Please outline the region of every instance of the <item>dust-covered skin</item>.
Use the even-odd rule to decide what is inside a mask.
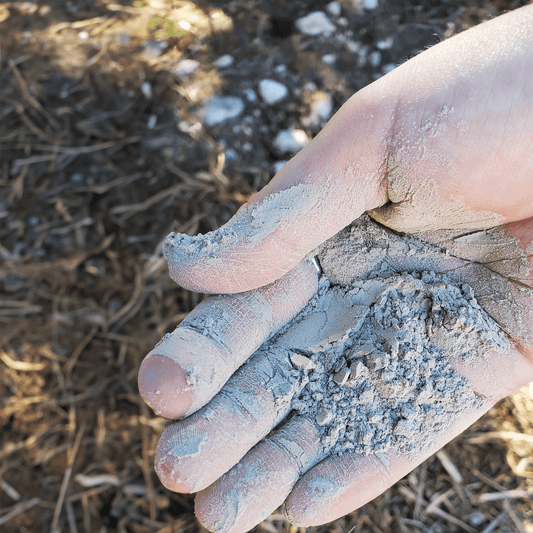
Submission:
[[[216,299],[223,327],[220,336],[210,334],[209,343],[228,337],[211,352],[203,339],[186,347],[188,359],[202,366],[220,350],[222,365],[205,364],[213,372],[229,373],[224,354],[231,353],[232,366],[252,355],[260,338],[269,338],[268,324],[279,327],[297,312],[292,301],[303,307],[316,289],[317,277],[305,262],[298,267],[299,274],[285,274],[316,248],[366,211],[376,220],[393,230],[391,241],[401,241],[405,231],[440,249],[440,260],[422,247],[411,254],[388,244],[377,254],[344,255],[345,259],[329,268],[323,255],[322,268],[335,283],[342,283],[341,277],[364,273],[385,258],[401,272],[428,269],[456,274],[471,287],[478,302],[512,342],[508,352],[488,351],[473,364],[451,361],[454,367],[490,405],[533,379],[533,152],[530,145],[533,134],[533,8],[526,7],[484,24],[426,51],[355,95],[326,126],[323,131],[220,231],[204,237],[171,236],[165,248],[172,277],[186,287],[207,292],[246,292]],[[156,452],[156,468],[163,483],[172,490],[187,492],[202,490],[197,499],[197,514],[206,527],[219,531],[246,531],[286,499],[286,514],[295,525],[315,525],[330,521],[360,506],[383,491],[478,418],[484,409],[459,413],[453,427],[435,439],[433,448],[414,458],[391,450],[383,454],[321,457],[319,426],[304,417],[291,417],[264,441],[270,429],[282,421],[288,405],[275,402],[294,393],[285,358],[250,358],[219,391],[225,379],[213,375],[196,377],[190,368],[181,368],[182,346],[172,340],[170,350],[152,351],[140,368],[140,394],[161,413],[176,418],[206,403],[198,412],[166,429]],[[261,299],[261,335],[248,344],[245,340],[254,324],[250,303]],[[197,310],[193,331],[201,337],[201,325],[212,317]],[[183,405],[160,398],[169,391],[175,399],[188,395]],[[283,285],[295,275],[291,293]],[[283,318],[269,323],[268,315]]]
[[[430,229],[476,230],[532,217],[533,129],[533,8],[525,7],[478,26],[431,48],[355,94],[326,125],[317,137],[281,169],[277,176],[249,202],[223,228],[204,237],[171,236],[165,249],[171,275],[181,286],[201,292],[241,292],[272,282],[297,264],[308,253],[366,211],[373,210],[373,217],[397,231],[423,231]],[[276,223],[272,224],[272,210],[264,209],[265,201],[276,204]]]
[[[376,414],[377,394],[391,402],[391,442],[371,436],[367,444],[371,449],[373,441],[377,453],[344,450],[341,456],[327,456],[336,452],[335,443],[324,431],[332,423],[320,421],[321,410],[331,399],[318,397],[316,405],[287,420],[291,407],[303,411],[291,401],[298,398],[307,381],[294,380],[294,368],[303,368],[303,377],[309,373],[311,361],[301,354],[328,352],[335,343],[346,343],[347,332],[354,328],[356,340],[358,323],[365,318],[369,303],[377,301],[394,273],[418,273],[431,271],[444,274],[459,287],[468,279],[482,295],[504,290],[511,299],[514,282],[493,271],[495,254],[488,253],[488,265],[451,255],[445,244],[462,242],[458,236],[437,245],[388,230],[364,218],[326,242],[317,251],[320,263],[333,284],[326,292],[325,312],[333,315],[321,317],[321,312],[309,315],[310,325],[300,331],[302,322],[283,328],[271,347],[263,347],[218,391],[220,384],[202,385],[202,400],[206,402],[206,393],[214,398],[195,414],[167,428],[156,450],[155,467],[162,481],[171,491],[200,492],[197,498],[197,514],[208,528],[217,531],[245,531],[274,511],[287,497],[287,514],[295,524],[315,524],[333,519],[353,509],[351,502],[358,501],[361,505],[378,494],[474,421],[498,400],[533,378],[533,367],[516,348],[505,346],[480,352],[480,356],[466,360],[458,356],[461,343],[448,333],[444,341],[453,367],[468,378],[480,401],[456,395],[463,386],[450,374],[447,378],[453,411],[441,415],[449,424],[440,431],[430,430],[431,423],[438,419],[437,412],[416,413],[422,433],[410,426],[411,449],[399,439],[395,427],[399,408],[427,391],[412,391],[395,400],[399,388],[388,385],[387,379],[374,374],[369,362],[373,409],[369,419]],[[213,313],[212,305],[220,302],[220,296],[205,301],[203,320],[201,310],[186,324],[179,327],[165,342],[179,342],[191,324],[205,324],[204,336],[217,346],[224,346],[224,328],[216,323],[221,313]],[[247,326],[249,318],[239,310],[260,298],[252,291],[230,296],[232,304],[225,319],[237,336],[241,326]],[[353,279],[363,279],[370,271],[389,275],[389,281],[378,277],[364,285],[366,293],[345,304],[336,302],[335,287],[353,287]],[[521,277],[530,267],[529,258],[522,253],[521,242],[529,245],[528,239],[510,237],[507,227],[498,233],[506,258],[522,259]],[[533,291],[522,287],[521,295],[530,302],[509,301],[523,328],[530,320]],[[316,287],[316,276],[305,263],[299,269],[307,275],[307,288]],[[358,416],[368,417],[365,398],[357,391]],[[280,294],[277,285],[287,286],[287,280],[283,278],[271,286],[270,294]],[[430,402],[446,402],[436,390],[429,393]],[[517,324],[503,321],[502,339]],[[528,226],[533,240],[532,220],[512,227],[522,231]],[[285,300],[270,300],[274,315]],[[379,481],[368,491],[364,481],[373,476]],[[202,365],[218,353],[214,350],[200,359]],[[348,462],[353,465],[349,473],[339,467]],[[493,245],[492,233],[488,230],[485,241]],[[186,391],[193,391],[197,380],[191,380]],[[419,362],[413,362],[417,374],[423,371]],[[530,344],[530,329],[522,339]],[[156,402],[153,406],[161,413],[161,404]],[[387,427],[380,414],[379,426]],[[265,310],[263,301],[256,309]],[[267,438],[273,427],[278,429]],[[479,339],[471,338],[481,347]],[[179,350],[173,358],[179,360]]]

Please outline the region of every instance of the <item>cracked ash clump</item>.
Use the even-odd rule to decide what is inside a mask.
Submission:
[[[438,435],[449,428],[463,411],[484,408],[486,400],[475,394],[468,381],[457,373],[449,364],[450,355],[469,361],[490,349],[506,350],[509,341],[478,305],[469,286],[457,286],[447,283],[444,276],[431,273],[424,273],[417,277],[413,275],[393,275],[387,281],[386,288],[367,309],[363,321],[344,336],[315,353],[299,354],[300,360],[295,361],[295,374],[306,374],[307,384],[292,404],[293,409],[303,415],[313,417],[320,428],[324,448],[338,454],[349,452],[367,454],[395,449],[410,455],[417,455],[430,448]],[[348,298],[366,290],[369,280],[356,283],[345,293]],[[307,356],[309,360],[313,368],[306,370],[300,359]]]
[[[293,411],[314,421],[318,428],[324,453],[331,454],[357,453],[366,455],[394,450],[415,457],[434,447],[439,435],[451,429],[460,416],[473,411],[480,413],[488,407],[488,402],[472,390],[470,383],[451,367],[450,358],[457,358],[466,364],[473,364],[489,350],[505,352],[509,349],[509,339],[478,304],[470,286],[459,282],[452,274],[429,271],[396,272],[380,263],[342,287],[323,275],[318,293],[303,312],[272,343],[279,348],[288,349],[293,396],[290,403]],[[391,237],[366,220],[351,229],[354,240],[369,246],[379,237],[381,244],[389,246],[385,241]]]

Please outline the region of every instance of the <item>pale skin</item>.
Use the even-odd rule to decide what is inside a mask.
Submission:
[[[527,288],[533,288],[533,8],[528,6],[485,23],[431,48],[354,95],[328,123],[319,135],[281,170],[276,177],[241,209],[248,210],[273,194],[301,184],[315,185],[321,193],[316,205],[291,225],[280,224],[269,236],[250,246],[248,237],[217,248],[216,261],[198,266],[185,257],[179,264],[169,264],[172,276],[184,287],[202,292],[230,294],[216,303],[226,307],[229,319],[223,336],[232,340],[232,346],[219,346],[211,339],[204,339],[200,349],[177,337],[170,352],[151,351],[141,366],[139,378],[140,393],[157,414],[172,419],[187,418],[168,427],[156,450],[156,470],[164,485],[177,492],[197,492],[197,515],[208,529],[245,532],[285,501],[286,514],[292,523],[303,526],[317,525],[336,519],[370,501],[471,424],[482,412],[465,413],[449,434],[443,435],[433,450],[414,459],[390,452],[386,458],[371,456],[317,457],[318,437],[314,424],[302,418],[279,425],[281,432],[263,440],[275,423],[268,411],[259,421],[251,416],[244,422],[224,409],[217,410],[217,394],[224,381],[244,362],[238,375],[239,387],[249,387],[250,402],[266,400],[252,368],[244,363],[262,342],[300,310],[316,291],[317,275],[303,257],[366,211],[394,231],[412,233],[425,231],[425,239],[437,241],[438,230],[458,230],[464,234],[500,226],[512,245],[502,252],[495,247],[486,258],[461,257],[470,284],[487,302],[486,310],[509,336],[513,344],[509,353],[488,352],[476,367],[457,369],[470,380],[473,389],[493,403],[533,380],[533,298]],[[188,386],[182,358],[192,358],[201,366],[224,358],[226,349],[235,355],[233,368],[220,362],[213,368],[224,375],[210,391]],[[207,436],[197,454],[181,460],[168,451],[189,443],[200,433]],[[246,311],[249,297],[259,297],[271,307],[270,319],[261,321]],[[241,491],[239,516],[223,520],[230,492]],[[245,473],[254,468],[262,474],[252,486],[245,484]],[[526,267],[513,272],[503,267],[519,256]],[[209,316],[210,299],[194,310],[195,316]],[[326,480],[336,487],[327,498],[317,487]],[[486,279],[496,293],[506,298],[491,300]],[[509,310],[518,310],[523,320],[518,324]],[[289,451],[298,448],[306,452],[299,458]],[[278,445],[281,438],[294,448]],[[486,277],[486,272],[498,272],[494,278]],[[209,401],[207,409],[193,414]],[[445,249],[450,243],[440,240]]]

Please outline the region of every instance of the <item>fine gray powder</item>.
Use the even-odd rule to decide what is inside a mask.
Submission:
[[[412,237],[406,238],[387,231],[365,216],[325,244],[318,252],[319,260],[339,273],[339,264],[331,266],[334,257],[339,263],[348,261],[352,272],[342,283],[334,283],[323,273],[318,292],[302,312],[259,350],[254,360],[266,359],[279,368],[266,383],[279,407],[280,417],[291,411],[313,420],[319,429],[323,454],[357,453],[361,454],[380,453],[393,449],[415,458],[430,449],[441,434],[452,427],[463,411],[484,409],[489,403],[473,391],[468,381],[449,365],[451,356],[471,364],[489,350],[504,352],[509,349],[509,340],[497,325],[479,306],[470,287],[460,282],[455,274],[425,270],[429,266],[445,263],[446,255],[437,248]],[[353,267],[357,261],[364,262],[364,268]]]
[[[484,412],[491,403],[473,391],[469,382],[453,369],[455,363],[474,365],[492,349],[507,354],[511,342],[495,321],[480,306],[468,281],[469,262],[417,237],[396,234],[364,215],[312,252],[322,268],[317,291],[301,312],[261,344],[256,330],[268,327],[267,302],[254,291],[235,296],[246,300],[245,310],[258,318],[257,327],[244,339],[243,332],[233,332],[223,296],[210,299],[209,312],[192,313],[153,353],[174,353],[172,339],[189,339],[191,354],[201,353],[212,343],[226,359],[215,356],[206,368],[193,357],[187,362],[187,381],[199,394],[205,388],[211,392],[219,382],[222,389],[210,400],[200,394],[199,410],[181,423],[180,438],[172,441],[168,453],[189,467],[175,470],[175,480],[188,483],[192,490],[204,486],[204,478],[216,465],[220,455],[201,451],[218,446],[219,442],[209,443],[206,430],[198,431],[196,422],[225,416],[243,432],[234,461],[238,463],[241,452],[267,437],[299,460],[301,474],[329,455],[376,455],[386,464],[388,450],[415,459],[439,446],[442,439],[465,416]],[[239,463],[223,476],[241,478],[231,491],[224,495],[213,530],[228,531],[244,517],[247,487],[259,485],[270,469],[259,458],[255,464]],[[222,232],[191,238],[172,235],[167,243],[166,258],[191,252],[200,263],[216,259],[219,244],[227,239],[232,243],[239,233],[227,228]],[[303,420],[312,422],[321,441],[305,447],[289,434]],[[257,516],[265,517],[283,502],[274,497],[258,503]],[[287,488],[297,482],[293,468],[278,472],[280,485]],[[240,353],[255,352],[229,379],[226,375],[240,364]],[[183,475],[201,454],[202,468]],[[277,218],[290,218],[290,210],[280,209]],[[285,298],[292,298],[289,285],[279,293]],[[210,375],[218,376],[215,384]]]
[[[192,358],[187,368],[188,384],[201,392],[212,374],[218,376],[222,390],[210,401],[202,396],[201,408],[192,418],[210,420],[220,412],[233,413],[246,424],[247,435],[242,438],[252,446],[268,435],[273,428],[291,416],[307,419],[315,425],[320,439],[320,449],[313,456],[305,457],[302,449],[294,453],[308,469],[329,454],[376,454],[385,457],[388,449],[415,458],[435,448],[441,436],[453,428],[462,415],[485,410],[490,402],[474,392],[469,382],[453,369],[454,362],[473,365],[490,350],[507,353],[511,342],[494,320],[479,305],[469,284],[463,283],[464,260],[451,256],[437,246],[411,236],[399,235],[384,228],[365,215],[330,239],[314,252],[322,269],[317,292],[300,313],[261,344],[254,345],[256,335],[251,331],[245,343],[255,353],[225,382],[224,365],[235,369],[232,345],[243,342],[243,332],[236,338],[225,338],[226,325],[232,323],[221,297],[212,299],[209,313],[194,313],[155,349],[160,354],[172,339],[188,338],[193,352],[207,348],[199,339],[207,339],[221,349],[228,361],[215,357],[207,371]],[[182,438],[168,453],[183,458],[196,456],[205,444],[206,434],[202,433],[186,446]],[[247,311],[262,319],[257,322],[267,328],[266,302],[252,291],[238,296],[245,299]],[[201,475],[195,470],[194,476],[185,480],[191,487],[202,486]],[[187,245],[206,249],[199,237]],[[270,437],[281,440],[283,429]],[[204,457],[204,462],[217,461],[214,457]],[[292,298],[289,289],[282,296]],[[252,394],[254,389],[268,394]],[[183,432],[189,427],[185,418]]]

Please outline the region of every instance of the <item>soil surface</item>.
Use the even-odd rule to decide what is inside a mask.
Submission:
[[[153,470],[154,447],[167,422],[156,417],[138,396],[136,377],[142,357],[204,297],[176,286],[169,278],[161,247],[168,232],[204,233],[220,227],[256,191],[269,182],[278,167],[315,134],[350,95],[425,48],[496,15],[528,3],[505,0],[428,1],[342,0],[336,4],[310,0],[236,1],[121,0],[0,2],[0,457],[0,531],[7,533],[83,532],[162,533],[204,531],[193,515],[193,497],[169,492],[160,484]],[[315,532],[533,532],[531,497],[533,485],[533,390],[525,388],[501,402],[473,427],[374,501],[334,523],[308,530]],[[297,533],[278,511],[256,529],[270,533]],[[325,14],[310,20],[307,16],[318,11]]]

